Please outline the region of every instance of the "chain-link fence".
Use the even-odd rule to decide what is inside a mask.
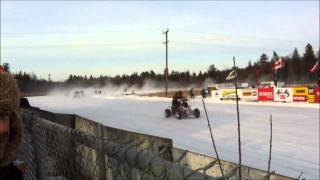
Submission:
[[[27,164],[28,169],[25,175],[25,179],[51,179],[58,180],[75,179],[79,180],[104,179],[169,179],[177,180],[182,179],[238,179],[237,173],[239,168],[235,167],[225,172],[223,177],[213,177],[208,175],[208,170],[219,165],[216,160],[200,168],[193,170],[185,166],[181,160],[185,157],[186,153],[182,153],[180,158],[176,159],[172,162],[164,159],[162,155],[169,147],[165,147],[159,152],[152,151],[152,145],[148,146],[143,146],[143,139],[140,142],[128,140],[125,142],[114,136],[114,140],[101,138],[77,129],[73,129],[41,118],[31,113],[24,111],[22,115],[25,125],[25,134],[22,146],[18,154],[18,158]],[[260,179],[269,179],[271,174],[262,176]]]

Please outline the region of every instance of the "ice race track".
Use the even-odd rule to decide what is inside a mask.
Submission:
[[[295,103],[290,104],[280,103],[250,103],[240,102],[240,109],[241,132],[242,148],[242,161],[244,165],[261,169],[266,170],[267,166],[269,149],[269,117],[272,113],[273,119],[273,147],[271,169],[280,174],[296,178],[303,170],[303,177],[310,179],[319,179],[319,105],[313,104],[301,104]],[[123,129],[172,139],[175,147],[215,157],[211,142],[210,136],[201,100],[197,99],[190,101],[189,104],[200,109],[201,115],[199,119],[192,118],[179,120],[175,118],[170,118],[166,119],[164,116],[164,110],[171,102],[170,98],[126,96],[96,96],[77,98],[62,96],[44,96],[40,97],[29,97],[30,105],[54,112],[76,114],[104,124],[104,125]],[[206,105],[218,151],[220,158],[232,162],[238,162],[237,130],[236,107],[235,102],[231,101],[227,102],[217,102],[206,98]]]

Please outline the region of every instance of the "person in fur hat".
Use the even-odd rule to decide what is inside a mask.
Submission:
[[[20,96],[18,87],[16,81],[13,76],[8,73],[4,72],[0,72],[0,180],[7,180],[23,179],[23,174],[21,170],[13,163],[16,158],[16,152],[19,147],[21,143],[23,132],[23,126],[22,122],[17,113],[17,109],[19,106]]]

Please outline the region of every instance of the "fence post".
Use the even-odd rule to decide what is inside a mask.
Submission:
[[[104,153],[98,150],[95,151],[96,155],[96,159],[98,168],[97,171],[97,178],[98,180],[102,180],[106,179],[106,170],[105,157]],[[103,125],[96,123],[96,129],[95,133],[96,137],[104,138]],[[101,149],[102,147],[102,142],[101,144]]]

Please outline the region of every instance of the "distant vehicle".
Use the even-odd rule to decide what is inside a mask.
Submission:
[[[94,93],[97,94],[101,94],[103,92],[100,90],[95,90]]]
[[[126,87],[123,91],[122,95],[134,95],[135,93],[134,89],[131,90],[131,91],[127,88]]]
[[[75,91],[74,94],[74,96],[72,97],[76,98],[80,98],[80,92],[79,91]]]
[[[73,97],[76,98],[84,97],[84,93],[83,90],[77,91],[79,90],[75,91],[74,90],[74,94]]]

